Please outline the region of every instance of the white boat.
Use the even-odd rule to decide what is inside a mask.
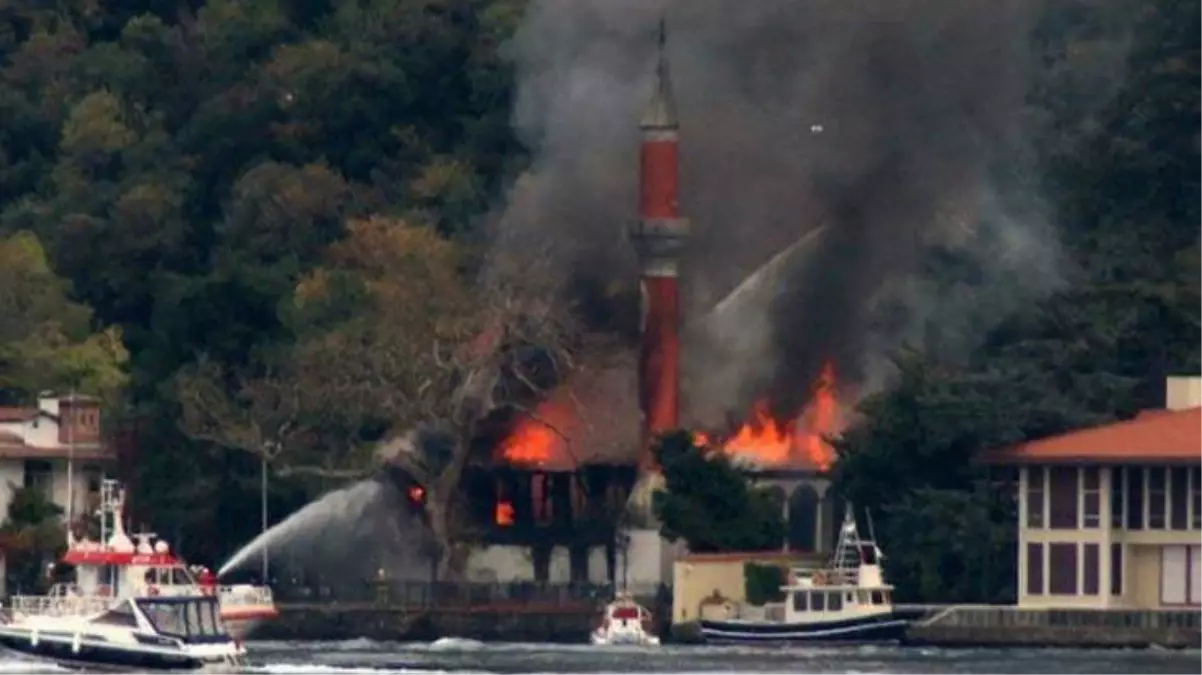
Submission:
[[[601,623],[590,635],[591,644],[599,646],[629,645],[638,646],[658,646],[660,642],[659,638],[651,633],[652,615],[647,609],[637,603],[628,592],[619,592],[612,601],[603,609]]]
[[[885,582],[881,566],[883,554],[873,541],[860,538],[852,510],[849,506],[834,556],[826,569],[795,569],[789,573],[787,585],[783,586],[784,602],[767,605],[761,614],[753,618],[731,617],[719,620],[704,618],[700,620],[700,629],[707,642],[730,643],[763,643],[786,642],[810,643],[847,642],[893,642],[902,638],[910,620],[895,613],[892,599],[893,587]]]
[[[21,623],[33,617],[51,617],[58,621],[69,619],[91,620],[101,611],[120,606],[131,606],[128,601],[206,598],[216,606],[222,634],[240,644],[259,622],[279,616],[270,587],[250,585],[220,586],[207,570],[198,578],[170,549],[168,544],[151,533],[135,533],[136,544],[126,532],[123,517],[125,493],[117,481],[102,480],[99,510],[100,540],[78,539],[69,530],[67,550],[61,562],[74,567],[74,581],[58,584],[45,596],[15,595],[7,608],[5,623]]]
[[[241,671],[245,648],[230,636],[221,619],[217,599],[210,595],[184,595],[120,599],[57,594],[43,597],[34,605],[29,597],[13,605],[0,622],[0,648],[49,661],[70,668],[181,672],[234,672]]]

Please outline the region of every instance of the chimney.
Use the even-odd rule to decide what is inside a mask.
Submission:
[[[57,402],[57,408],[59,415],[59,443],[63,444],[72,443],[96,443],[100,438],[99,411],[99,401],[91,397],[75,395],[62,397]]]
[[[666,53],[666,27],[662,18],[659,27],[659,46],[655,88],[641,120],[640,179],[638,219],[629,231],[640,265],[641,317],[641,341],[639,376],[643,461],[645,467],[651,465],[650,442],[654,435],[676,428],[679,424],[679,295],[677,277],[680,257],[689,235],[689,221],[680,216],[678,199],[679,179],[677,110],[672,89]]]
[[[1166,381],[1165,408],[1171,411],[1183,410],[1202,406],[1202,377],[1194,376],[1168,376]]]

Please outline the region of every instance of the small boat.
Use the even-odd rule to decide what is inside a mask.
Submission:
[[[228,634],[221,620],[218,601],[214,596],[201,595],[152,598],[129,598],[115,602],[102,603],[95,597],[60,595],[44,597],[40,607],[15,609],[0,621],[0,649],[47,660],[67,668],[84,669],[110,669],[164,672],[238,672],[242,668],[245,649]]]
[[[788,584],[782,587],[785,602],[766,606],[762,617],[714,620],[703,618],[699,621],[701,632],[707,642],[728,643],[848,643],[894,642],[901,639],[910,620],[897,614],[892,603],[893,586],[885,583],[881,566],[883,554],[873,541],[860,538],[852,510],[848,508],[836,550],[828,566],[817,570],[794,569],[788,576]]]
[[[100,542],[77,538],[68,531],[68,548],[60,562],[74,567],[76,582],[70,590],[74,593],[113,600],[128,597],[174,596],[194,594],[215,595],[219,601],[221,617],[229,632],[236,640],[243,641],[261,622],[277,618],[279,614],[270,587],[247,584],[218,585],[214,575],[203,567],[189,568],[184,561],[172,553],[167,542],[150,533],[134,533],[135,545],[124,529],[125,492],[117,480],[104,479],[101,484],[100,504],[97,512],[100,524]]]
[[[635,646],[658,646],[661,640],[652,633],[652,615],[647,609],[637,603],[627,591],[617,593],[613,601],[603,609],[601,623],[592,633],[590,637],[591,644],[598,646],[628,645]]]

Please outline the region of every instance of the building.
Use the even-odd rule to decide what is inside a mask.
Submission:
[[[82,514],[99,494],[101,476],[113,466],[113,452],[101,439],[99,402],[94,398],[78,396],[57,396],[48,393],[40,396],[36,407],[0,407],[0,522],[7,522],[9,505],[17,488],[35,488],[45,490],[52,500],[66,511],[69,492],[74,503],[73,513]],[[68,489],[68,458],[74,458],[73,489]]]
[[[1202,606],[1202,406],[1202,377],[1171,377],[1167,380],[1165,409],[1144,411],[1132,419],[1042,439],[987,454],[987,463],[1018,468],[1018,605],[1025,608],[1071,608],[1165,609]]]

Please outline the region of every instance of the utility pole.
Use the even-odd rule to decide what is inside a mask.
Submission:
[[[64,414],[61,400],[59,407],[59,424],[67,424],[67,447],[68,453],[67,460],[66,521],[68,542],[74,537],[73,524],[74,478],[74,425],[77,415],[75,408],[75,395],[74,388],[72,388],[68,400],[68,409],[71,415]]]

